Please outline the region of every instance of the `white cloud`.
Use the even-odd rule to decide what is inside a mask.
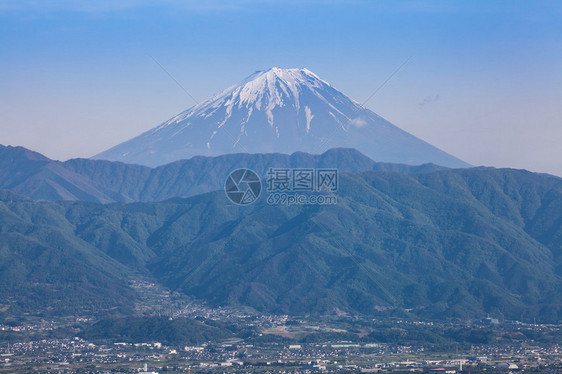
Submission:
[[[366,125],[367,123],[364,119],[360,117],[356,117],[350,122],[351,124],[352,125],[358,128],[360,128]]]

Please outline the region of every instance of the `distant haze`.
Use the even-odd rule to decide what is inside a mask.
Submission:
[[[345,94],[410,133],[471,164],[520,168],[562,175],[562,69],[562,5],[558,2],[415,1],[391,2],[298,1],[279,2],[250,0],[231,5],[221,1],[194,2],[135,0],[117,2],[101,1],[84,4],[66,0],[46,2],[0,0],[0,144],[21,145],[57,159],[91,156],[144,132],[191,106],[206,99],[254,71],[275,67],[307,67]],[[153,61],[152,56],[189,92],[189,96]],[[411,60],[396,71],[411,56]]]

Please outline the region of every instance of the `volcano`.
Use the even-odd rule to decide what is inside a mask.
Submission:
[[[345,95],[312,72],[306,69],[290,69],[273,68],[256,72],[239,83],[177,115],[156,127],[93,157],[95,159],[103,159],[150,166],[159,166],[170,162],[195,156],[215,156],[234,153],[278,153],[289,154],[299,151],[315,154],[321,153],[331,148],[354,148],[376,161],[416,165],[430,163],[453,168],[471,166],[461,160],[402,130]]]

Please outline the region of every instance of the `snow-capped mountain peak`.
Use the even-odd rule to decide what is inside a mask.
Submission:
[[[274,67],[267,70],[258,71],[237,84],[177,115],[159,126],[96,156],[98,158],[145,164],[152,166],[198,155],[211,156],[235,152],[268,153],[272,152],[289,153],[300,151],[319,153],[333,147],[355,148],[378,161],[399,162],[413,164],[432,162],[447,166],[466,166],[466,164],[399,129],[343,94],[308,69],[285,69]]]
[[[307,69],[283,69],[274,67],[270,69],[256,72],[238,84],[230,87],[218,94],[171,119],[163,124],[160,129],[169,125],[178,123],[189,117],[194,116],[201,118],[213,117],[216,110],[221,107],[226,107],[227,118],[220,118],[219,127],[227,120],[234,110],[247,110],[246,123],[255,111],[264,111],[267,116],[267,121],[270,126],[274,126],[274,117],[273,110],[277,107],[284,107],[291,106],[300,112],[300,98],[299,93],[306,91],[310,92],[319,98],[323,99],[322,91],[332,86]]]

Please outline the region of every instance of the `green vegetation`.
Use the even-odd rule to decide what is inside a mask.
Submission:
[[[217,341],[233,337],[233,331],[224,326],[217,327],[213,321],[186,319],[187,318],[170,319],[166,317],[125,317],[123,318],[112,318],[104,319],[94,324],[87,327],[81,332],[80,336],[91,341],[97,341],[109,339],[115,342],[142,343],[158,342],[169,345],[195,345],[210,341]]]
[[[412,174],[376,171],[341,175],[337,206],[269,206],[262,201],[250,206],[242,207],[230,205],[221,191],[157,203],[139,203],[102,205],[84,202],[36,202],[5,191],[0,196],[0,314],[5,317],[26,313],[48,315],[81,314],[128,315],[134,307],[136,294],[129,286],[130,279],[152,279],[168,287],[213,304],[247,305],[261,311],[297,314],[323,314],[339,310],[382,317],[460,318],[481,317],[489,314],[501,319],[553,322],[562,320],[562,180],[518,170],[464,169]]]

